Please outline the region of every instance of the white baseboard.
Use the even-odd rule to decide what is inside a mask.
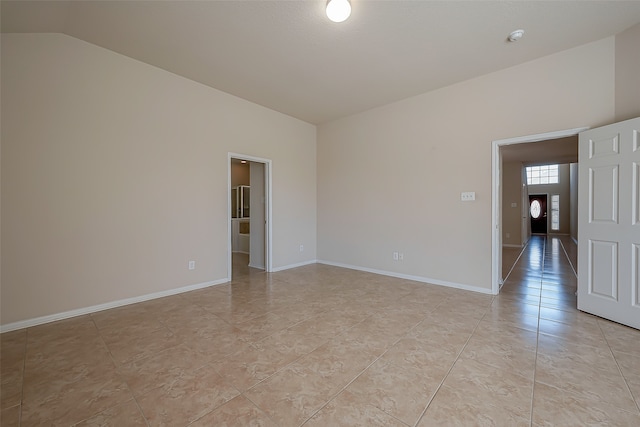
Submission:
[[[11,323],[4,325],[0,325],[0,332],[7,332],[48,323],[97,312],[109,309],[169,296],[230,282],[227,278],[214,281],[206,282],[158,292],[96,305],[54,314]]]
[[[445,281],[419,276],[408,275],[400,273],[392,272],[345,264],[322,260],[318,260],[317,263],[367,272],[377,274],[398,278],[410,280],[425,283],[448,287],[465,290],[486,294],[492,294],[492,290],[485,288]]]
[[[308,260],[310,261],[305,261],[300,263],[292,264],[284,266],[278,267],[272,269],[271,272],[277,272],[290,269],[318,263],[318,261],[316,260]]]
[[[206,282],[125,299],[110,302],[54,314],[11,323],[4,325],[0,325],[0,333],[21,329],[93,313],[109,309],[169,296],[204,288],[218,285],[230,282],[230,278],[224,278],[214,281]],[[367,272],[425,283],[460,289],[487,294],[491,294],[491,289],[487,289],[478,287],[419,276],[408,275],[399,273],[322,260],[310,260],[302,262],[274,268],[271,272],[277,272],[313,264],[317,263]]]

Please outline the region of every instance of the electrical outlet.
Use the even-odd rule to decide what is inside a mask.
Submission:
[[[399,260],[402,261],[404,260],[404,255],[403,253],[399,253]]]
[[[195,261],[189,261],[188,264],[188,269],[191,270],[195,270]]]
[[[393,259],[394,261],[398,261],[399,259],[399,253],[397,252],[393,252]]]
[[[506,233],[506,237],[507,239],[510,238],[510,233]]]
[[[462,192],[461,195],[461,201],[475,201],[475,192]]]
[[[304,245],[300,245],[299,247],[299,251],[302,252],[304,251]]]

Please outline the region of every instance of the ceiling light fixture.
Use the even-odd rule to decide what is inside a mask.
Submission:
[[[513,42],[515,42],[519,40],[523,37],[524,33],[524,30],[520,29],[519,29],[510,33],[508,37],[508,41]]]
[[[328,0],[326,7],[326,13],[328,18],[332,21],[337,23],[345,21],[349,17],[351,13],[351,5],[349,0]]]

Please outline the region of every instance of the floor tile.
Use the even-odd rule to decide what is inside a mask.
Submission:
[[[14,405],[16,406],[9,407],[0,411],[0,424],[4,427],[20,427],[20,415],[21,409],[20,405]]]
[[[452,367],[462,348],[461,346],[453,346],[433,345],[425,340],[407,337],[402,339],[381,356],[381,361],[391,362],[399,366],[410,366],[418,368],[430,368],[442,371],[447,371]]]
[[[561,338],[566,341],[573,342],[607,349],[608,345],[600,328],[594,319],[585,318],[580,322],[569,325],[565,323],[544,319],[539,319],[539,330],[541,334],[553,336]]]
[[[192,372],[206,365],[209,361],[207,356],[194,350],[183,344],[157,353],[146,358],[137,360],[121,366],[119,370],[123,378],[136,396],[142,395],[154,389],[169,385],[183,376]]]
[[[458,359],[458,360],[445,380],[444,384],[451,389],[455,389],[468,395],[487,395],[492,397],[492,402],[496,405],[518,417],[529,418],[531,406],[531,398],[533,387],[533,378],[527,371],[524,377],[519,370],[500,369],[469,359]]]
[[[234,398],[190,424],[190,427],[231,426],[273,427],[277,427],[277,424],[264,412],[259,409],[251,402],[241,395]]]
[[[598,400],[575,395],[544,384],[536,383],[534,395],[533,426],[567,425],[602,425],[633,426],[640,425],[640,413],[626,411]]]
[[[9,369],[3,369],[0,381],[0,409],[3,409],[16,406],[20,404],[22,400],[23,388],[23,369],[11,368]]]
[[[123,404],[116,406],[110,408],[97,414],[92,417],[77,424],[73,427],[89,427],[118,426],[127,426],[134,427],[138,426],[143,427],[148,425],[138,406],[134,400],[132,400]]]
[[[603,332],[607,342],[613,351],[635,354],[640,354],[640,330],[635,329],[603,319],[598,319],[598,322]]]
[[[229,384],[211,367],[204,367],[196,371],[184,375],[174,382],[153,390],[137,399],[140,407],[150,426],[169,426],[186,425],[196,420],[240,394],[238,390]]]
[[[284,351],[278,348],[270,347],[259,347],[251,346],[245,350],[232,355],[225,359],[212,364],[218,372],[239,390],[243,391],[271,376],[300,357],[294,352]]]
[[[135,331],[128,329],[120,331],[112,331],[107,334],[102,335],[103,339],[117,364],[124,364],[153,355],[159,352],[178,345],[181,343],[180,338],[162,325],[160,328],[141,329]]]
[[[551,386],[581,396],[587,399],[602,401],[625,410],[634,411],[638,410],[637,406],[624,378],[619,371],[613,357],[604,355],[597,355],[595,348],[583,347],[587,351],[592,350],[584,355],[578,355],[574,352],[570,355],[554,353],[550,354],[540,351],[538,355],[536,369],[536,382]]]
[[[55,425],[71,425],[86,419],[104,410],[128,401],[133,397],[125,382],[117,374],[108,372],[89,376],[79,381],[66,384],[59,388],[55,388],[45,396],[41,395],[32,399],[26,395],[22,407],[22,423],[26,425],[38,425],[48,423]]]
[[[465,426],[502,427],[500,426],[526,427],[530,425],[529,418],[522,417],[503,407],[488,394],[469,394],[464,390],[443,385],[438,392],[418,424],[419,427],[444,426],[458,427]]]
[[[309,418],[329,401],[332,396],[332,384],[325,378],[318,374],[311,374],[299,373],[290,368],[286,368],[261,383],[246,391],[244,395],[255,404],[279,425],[284,427],[300,425]]]
[[[443,380],[447,371],[443,369],[432,369],[407,365],[399,366],[389,362],[379,361],[371,366],[345,389],[353,396],[354,401],[361,407],[367,404],[374,406],[397,419],[409,425],[414,425],[417,421]]]
[[[320,410],[310,419],[303,425],[306,427],[324,427],[328,426],[345,427],[408,427],[408,425],[382,411],[374,406],[362,403],[353,395],[349,391],[345,390],[333,400]]]
[[[489,337],[478,334],[473,336],[462,352],[460,357],[464,359],[471,359],[496,368],[516,371],[523,376],[533,378],[536,360],[535,343],[536,337],[534,332],[529,332],[527,337],[523,332],[522,339],[518,339],[513,336],[501,336],[497,335]]]

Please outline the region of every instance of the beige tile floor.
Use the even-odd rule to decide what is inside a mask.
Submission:
[[[576,311],[576,279],[565,253],[575,254],[571,241],[534,236],[497,297],[315,264],[270,275],[237,267],[233,283],[3,334],[1,338],[1,426],[68,426],[227,426],[418,426],[477,425],[489,426],[586,425],[640,426],[640,332]]]

